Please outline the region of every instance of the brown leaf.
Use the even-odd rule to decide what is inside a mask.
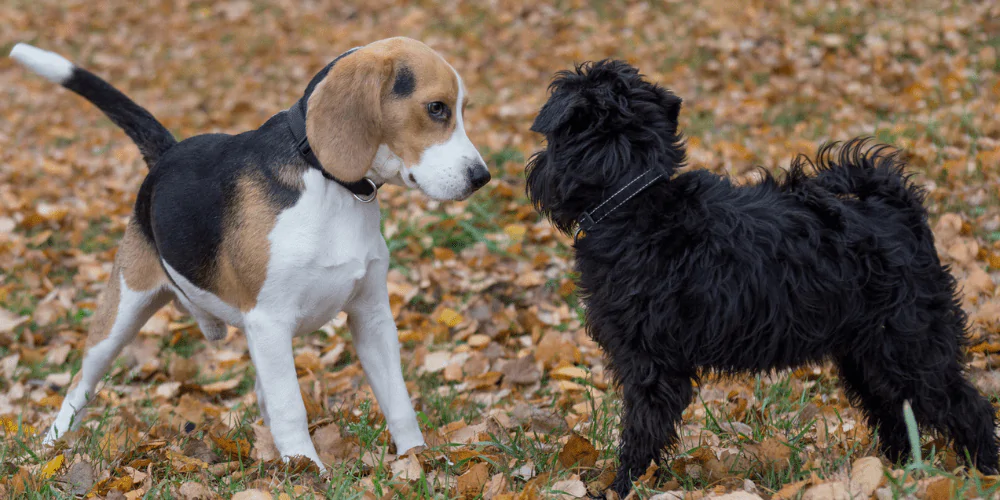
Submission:
[[[570,342],[565,338],[563,333],[556,330],[549,330],[542,338],[535,351],[535,355],[546,367],[550,367],[562,362],[572,363],[576,361],[579,355],[578,349]]]
[[[783,441],[777,438],[771,437],[763,440],[760,445],[760,454],[759,458],[769,464],[777,470],[785,470],[789,465],[789,459],[791,455],[791,451],[788,445]]]
[[[483,500],[493,500],[502,495],[507,493],[509,488],[507,479],[505,475],[501,473],[494,474],[486,484],[483,491]]]
[[[588,371],[580,367],[568,365],[569,366],[564,366],[554,369],[550,372],[550,377],[557,380],[587,379],[589,374]]]
[[[180,472],[194,472],[205,468],[209,465],[200,459],[189,457],[169,449],[165,451],[165,456],[173,468]]]
[[[110,492],[116,491],[122,493],[127,492],[132,490],[134,486],[134,482],[131,476],[126,474],[121,476],[112,476],[97,483],[91,491],[97,495],[104,496],[108,496]]]
[[[186,482],[181,484],[178,490],[178,494],[182,500],[214,500],[220,497],[217,494],[209,489],[201,483],[191,482]]]
[[[809,479],[786,484],[772,496],[772,500],[791,500],[797,497],[802,490],[811,482]]]
[[[977,242],[970,240],[963,239],[957,241],[949,246],[947,252],[948,256],[960,264],[965,265],[971,264],[977,256],[979,248]]]
[[[744,491],[734,491],[734,492],[718,496],[719,497],[712,497],[717,500],[760,500],[763,498],[756,494]]]
[[[802,496],[802,500],[852,500],[851,494],[847,484],[842,481],[834,481],[817,485],[809,488]]]
[[[352,452],[357,450],[357,445],[342,438],[340,428],[335,424],[331,423],[317,429],[313,434],[313,439],[314,445],[321,459],[326,463],[338,462],[350,457]]]
[[[978,267],[973,267],[970,272],[964,283],[964,291],[967,295],[974,296],[983,293],[990,295],[994,294],[995,285],[990,275]]]
[[[319,418],[323,413],[323,408],[315,398],[308,392],[300,389],[300,391],[307,414],[307,418],[310,422]]]
[[[924,498],[927,500],[948,500],[955,498],[955,494],[957,485],[953,479],[946,477],[938,477],[933,479],[927,486]]]
[[[319,371],[321,367],[321,361],[318,355],[311,350],[307,350],[295,357],[295,368],[300,371],[302,375],[308,372],[312,372],[314,373]]]
[[[393,461],[390,465],[390,469],[392,474],[392,478],[408,481],[414,481],[419,480],[423,471],[421,464],[415,454],[411,453]]]
[[[480,494],[489,478],[489,466],[485,463],[478,463],[457,478],[456,493],[463,498],[470,499],[474,498]]]
[[[591,443],[585,438],[575,433],[573,433],[559,454],[558,458],[561,465],[566,468],[576,466],[585,468],[589,468],[594,466],[599,455],[599,453]]]
[[[213,434],[210,434],[210,437],[214,443],[229,460],[238,460],[242,461],[249,458],[251,450],[251,446],[249,442],[243,438],[233,439]]]
[[[884,479],[884,468],[880,459],[876,457],[864,457],[855,461],[852,467],[850,475],[852,491],[863,498],[867,498],[871,496]]]
[[[220,381],[202,385],[201,384],[200,389],[207,394],[215,395],[230,391],[236,388],[240,383],[240,379],[236,378]]]
[[[7,333],[12,332],[15,328],[29,320],[30,316],[20,316],[0,307],[0,333]]]
[[[551,487],[551,491],[557,494],[556,498],[566,500],[576,498],[581,498],[587,495],[587,489],[583,482],[578,479],[568,479],[555,482]]]
[[[273,498],[269,492],[256,489],[250,489],[252,490],[247,490],[236,493],[231,497],[231,500],[272,500]]]
[[[218,457],[205,442],[204,440],[196,439],[192,439],[185,444],[182,451],[186,456],[198,459],[210,464],[214,463],[218,461]]]
[[[466,380],[469,385],[469,388],[476,390],[480,390],[492,388],[498,384],[502,376],[502,373],[497,371],[491,371],[478,375],[466,377]]]
[[[528,355],[506,363],[503,367],[503,381],[506,383],[522,385],[528,385],[538,382],[541,378],[541,373],[536,364],[534,354],[528,354]]]
[[[276,447],[271,433],[267,427],[256,424],[250,424],[254,434],[254,440],[253,449],[251,453],[251,457],[256,460],[263,461],[268,461],[280,458],[280,453]]]
[[[616,476],[616,470],[611,467],[603,469],[598,477],[587,483],[588,493],[592,496],[598,496],[604,493],[612,484]]]
[[[73,495],[82,495],[88,492],[95,482],[95,472],[93,467],[89,462],[81,461],[70,465],[62,480],[67,484],[67,492]]]

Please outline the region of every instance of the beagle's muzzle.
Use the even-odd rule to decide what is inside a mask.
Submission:
[[[464,200],[491,179],[485,163],[465,132],[463,114],[468,94],[457,71],[427,45],[408,38],[391,38],[356,48],[339,57],[314,77],[294,109],[277,113],[258,129],[235,135],[205,134],[179,142],[148,112],[105,81],[56,54],[23,44],[15,45],[10,56],[41,75],[77,93],[95,104],[137,144],[151,170],[142,184],[107,285],[90,325],[84,361],[45,440],[49,444],[80,424],[83,410],[115,357],[154,312],[173,299],[195,318],[209,340],[224,338],[227,324],[243,329],[257,374],[256,389],[260,411],[282,456],[304,455],[323,467],[311,440],[293,359],[292,336],[317,330],[341,311],[346,311],[357,354],[400,454],[424,442],[401,372],[397,332],[389,305],[386,279],[390,254],[380,231],[376,188],[386,182],[419,189],[435,200]]]

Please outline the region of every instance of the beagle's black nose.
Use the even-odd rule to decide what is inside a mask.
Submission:
[[[472,189],[478,189],[484,186],[491,180],[491,176],[485,164],[478,162],[474,162],[467,170],[467,176]]]

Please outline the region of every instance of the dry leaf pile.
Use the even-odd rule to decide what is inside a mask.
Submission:
[[[540,144],[529,128],[553,72],[590,58],[623,57],[685,99],[680,123],[688,137],[689,164],[754,182],[753,166],[782,167],[798,152],[813,153],[822,142],[867,134],[905,149],[918,180],[926,186],[939,253],[959,278],[971,324],[969,375],[995,402],[1000,389],[1000,298],[995,295],[1000,261],[1000,5],[994,2],[751,1],[735,8],[731,2],[465,1],[203,1],[93,2],[40,0],[0,3],[0,50],[23,40],[63,54],[122,88],[179,136],[251,129],[296,100],[313,74],[341,51],[395,34],[420,38],[441,52],[463,76],[472,98],[466,128],[493,170],[494,182],[465,203],[436,203],[415,192],[386,187],[380,196],[393,262],[388,288],[403,347],[404,370],[430,446],[421,452],[397,457],[358,363],[342,315],[320,331],[296,340],[296,366],[318,451],[332,469],[321,476],[304,460],[283,463],[258,415],[246,342],[238,330],[219,343],[206,343],[192,320],[169,306],[150,320],[101,385],[82,428],[53,450],[39,444],[80,364],[87,326],[146,168],[134,145],[91,105],[2,58],[0,84],[5,100],[0,125],[0,497],[219,498],[579,498],[602,492],[612,479],[619,407],[599,349],[585,334],[572,282],[570,242],[538,217],[523,196],[523,162]],[[686,414],[675,459],[649,469],[637,488],[641,498],[972,498],[994,495],[996,478],[970,475],[939,438],[924,436],[924,465],[907,469],[878,459],[868,427],[844,396],[829,365],[735,380],[705,379]]]

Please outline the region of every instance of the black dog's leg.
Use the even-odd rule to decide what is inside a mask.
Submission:
[[[683,411],[693,398],[692,379],[690,374],[669,373],[663,367],[637,356],[617,366],[624,405],[619,453],[620,463],[612,488],[623,499],[631,489],[633,481],[645,472],[651,461],[660,462],[664,448],[674,445],[678,438],[677,427],[681,420]]]
[[[905,424],[902,413],[902,398],[884,399],[875,393],[876,388],[869,385],[875,374],[865,372],[865,364],[855,360],[850,356],[845,356],[838,360],[838,366],[841,378],[848,396],[863,412],[867,418],[870,428],[878,430],[880,451],[892,462],[896,463],[908,457],[911,449],[907,436]],[[890,395],[891,391],[881,391]]]
[[[998,448],[995,432],[996,422],[992,405],[963,377],[961,365],[955,362],[940,376],[947,384],[943,391],[947,394],[947,404],[929,399],[922,400],[921,411],[932,426],[953,440],[960,457],[968,456],[979,471],[988,474],[996,474],[998,470]],[[917,405],[913,410],[917,413]]]
[[[960,456],[968,455],[981,472],[994,473],[998,468],[998,444],[995,435],[996,422],[992,405],[965,379],[959,358],[962,315],[959,311],[942,311],[923,325],[914,325],[912,319],[920,316],[914,311],[901,311],[897,317],[888,321],[877,348],[852,353],[851,357],[855,362],[841,360],[841,369],[846,385],[856,394],[871,422],[880,426],[879,435],[882,449],[893,461],[906,457],[910,449],[902,419],[903,401],[909,401],[918,424],[923,427],[931,427],[953,440]]]

